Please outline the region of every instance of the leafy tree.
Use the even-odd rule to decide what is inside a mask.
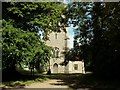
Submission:
[[[62,26],[63,21],[62,16],[61,16],[64,10],[64,4],[60,3],[48,2],[36,2],[38,3],[34,2],[7,2],[9,3],[5,2],[7,3],[3,3],[3,13],[6,15],[3,15],[3,19],[7,20],[11,19],[12,23],[13,21],[13,26],[16,27],[20,28],[26,31],[37,32],[43,30],[45,32],[58,31],[60,26]]]
[[[71,62],[72,61],[82,61],[81,55],[79,54],[81,54],[79,48],[75,48],[77,47],[73,48],[69,50],[64,53],[65,55],[65,61],[61,64],[67,65],[70,59]]]
[[[43,53],[48,55],[43,55],[44,57],[44,59],[41,59],[39,62],[39,64],[44,62],[44,63],[48,61],[50,57],[50,51],[49,47],[46,46],[40,39],[36,33],[24,31],[20,29],[16,28],[15,28],[11,25],[5,21],[3,21],[3,45],[2,43],[3,50],[2,55],[3,53],[3,69],[10,69],[15,70],[16,66],[18,66],[18,65],[22,67],[21,65],[28,65],[29,63],[36,54],[37,56],[37,53],[41,53],[41,54]],[[37,59],[34,59],[35,62],[37,62]]]
[[[72,25],[77,28],[74,30],[75,34],[74,39],[74,48],[76,49],[73,49],[77,51],[75,52],[79,52],[79,59],[81,60],[83,59],[85,63],[85,67],[86,66],[90,65],[91,61],[90,62],[91,57],[91,53],[90,50],[87,50],[89,46],[90,41],[93,39],[93,35],[92,22],[92,16],[91,18],[92,13],[92,9],[93,5],[92,3],[87,3],[89,2],[84,3],[74,2],[75,3],[70,3],[67,8],[67,12],[66,14],[71,21],[70,20],[70,24],[74,24]],[[89,49],[91,49],[90,47]]]
[[[67,17],[68,15],[70,19],[71,17],[71,22],[76,26],[78,26],[77,30],[81,31],[80,32],[76,37],[75,40],[77,41],[79,40],[78,44],[81,52],[82,57],[85,61],[85,64],[87,64],[91,66],[94,73],[98,75],[110,76],[114,75],[119,76],[119,72],[118,69],[120,65],[119,56],[120,52],[119,47],[119,41],[120,31],[119,33],[120,27],[120,22],[119,24],[120,16],[119,18],[120,10],[120,3],[118,2],[114,3],[106,2],[86,3],[80,3],[76,2],[78,3],[72,3],[68,6],[68,10]]]
[[[51,48],[45,45],[45,43],[41,40],[39,32],[40,31],[44,32],[44,38],[42,39],[46,40],[48,39],[47,35],[49,31],[50,32],[55,31],[56,32],[60,31],[60,28],[64,28],[63,21],[64,23],[64,21],[61,15],[64,11],[64,5],[61,3],[55,3],[49,2],[51,3],[46,2],[42,3],[40,2],[36,3],[32,2],[4,2],[2,3],[3,7],[3,15],[2,13],[3,20],[2,25],[3,23],[2,29],[3,27],[3,42],[2,40],[3,48],[3,59],[2,61],[3,65],[3,69],[10,69],[15,70],[16,66],[20,66],[26,64],[27,66],[30,62],[34,62],[35,66],[36,69],[38,70],[40,66],[40,64],[44,65],[48,62],[50,57],[51,57]]]
[[[94,69],[97,74],[99,74],[103,73],[107,76],[111,76],[114,75],[119,76],[118,72],[119,73],[118,69],[120,64],[120,61],[117,59],[119,58],[118,54],[120,53],[118,47],[119,49],[119,39],[118,39],[120,34],[119,31],[119,27],[120,23],[119,22],[120,18],[119,15],[120,11],[119,7],[120,9],[120,4],[118,3],[95,3],[94,7],[93,8],[94,12],[93,17],[94,17],[93,22],[94,25],[93,26],[94,38],[92,42],[93,48],[93,60],[94,68],[96,69]],[[99,13],[97,9],[97,8],[99,8]],[[98,72],[99,71],[101,72]],[[114,74],[111,74],[112,73]]]

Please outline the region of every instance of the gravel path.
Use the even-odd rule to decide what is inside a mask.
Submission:
[[[51,79],[43,82],[38,82],[30,84],[25,86],[25,88],[69,88],[69,86],[65,85],[63,81],[61,80],[55,79]]]

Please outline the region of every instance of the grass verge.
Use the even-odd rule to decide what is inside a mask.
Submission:
[[[36,72],[35,73],[34,75],[31,75],[30,71],[19,70],[19,74],[15,75],[16,76],[11,76],[10,79],[5,80],[0,84],[0,88],[7,88],[5,87],[11,88],[9,87],[13,88],[11,87],[15,88],[18,88],[23,87],[28,84],[38,82],[42,82],[48,80],[48,78],[43,75]]]

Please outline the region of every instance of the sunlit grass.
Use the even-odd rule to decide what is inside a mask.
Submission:
[[[21,86],[25,86],[25,85],[37,82],[43,82],[49,79],[47,78],[39,78],[41,77],[34,79],[35,80],[31,80],[21,81],[23,80],[19,81],[14,81],[2,82],[4,83],[0,84],[0,87],[10,86],[11,87]]]
[[[112,88],[119,88],[120,86],[119,80],[114,80],[114,81],[111,79],[107,79],[99,78],[95,76],[90,72],[85,73],[87,74],[60,74],[62,73],[58,74],[53,74],[49,75],[36,73],[33,77],[32,76],[31,78],[26,76],[30,74],[26,73],[28,74],[24,77],[23,76],[20,80],[12,81],[3,82],[3,84],[0,84],[0,87],[6,87],[4,86],[15,87],[20,87],[33,83],[39,82],[43,82],[47,80],[56,79],[61,80],[64,84],[69,86],[71,88],[109,88],[107,89]]]
[[[20,73],[19,78],[15,79],[17,80],[13,80],[11,79],[12,80],[3,81],[1,85],[0,83],[0,87],[7,87],[5,86],[12,87],[19,87],[23,86],[23,87],[28,84],[38,82],[43,82],[47,80],[48,80],[48,78],[42,74],[39,74],[39,73],[35,71],[33,76],[32,74],[31,76],[31,72],[30,71],[20,70],[16,70]],[[14,79],[14,77],[10,77],[13,78]],[[17,76],[16,75],[16,77],[17,77]]]

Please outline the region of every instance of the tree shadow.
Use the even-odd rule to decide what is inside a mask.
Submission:
[[[52,85],[61,85],[61,86],[65,85],[69,86],[69,88],[75,89],[79,89],[80,87],[80,90],[83,90],[81,89],[86,90],[109,90],[107,89],[112,90],[114,89],[115,90],[117,89],[118,90],[118,87],[120,90],[120,81],[116,81],[115,79],[115,81],[111,80],[98,78],[96,77],[92,74],[52,74],[48,76],[46,76],[50,79],[56,79],[58,80],[57,83],[49,83]]]
[[[41,81],[47,78],[44,76],[44,75],[36,73],[33,75],[32,76],[30,71],[22,71],[22,73],[18,71],[5,71],[7,72],[3,72],[2,75],[2,82],[5,86],[2,87],[2,89],[11,88],[24,88],[26,84],[26,82],[30,82]]]
[[[36,73],[35,75],[31,75],[30,71],[28,71],[29,72],[25,71],[25,73],[21,73],[16,71],[15,72],[7,72],[7,73],[2,73],[2,80],[3,82],[9,82],[9,81],[27,81],[27,80],[35,80],[36,78],[40,78],[42,79],[45,78],[45,76],[41,74],[39,74],[37,75]],[[27,72],[27,73],[26,73]]]
[[[24,75],[17,75],[16,79],[15,76],[11,76],[15,78],[13,80],[11,77],[12,81],[17,81],[15,80],[20,81],[35,80],[37,78],[42,78],[40,79],[49,78],[50,80],[57,79],[57,82],[54,83],[54,82],[49,83],[52,85],[60,86],[58,85],[65,86],[65,85],[68,86],[70,88],[80,90],[120,90],[120,82],[119,80],[105,79],[99,78],[90,73],[86,74],[57,74],[45,75],[39,74],[34,76],[28,75],[30,74]],[[25,85],[14,85],[17,86],[12,88],[24,88]],[[9,77],[10,79],[10,76]]]

